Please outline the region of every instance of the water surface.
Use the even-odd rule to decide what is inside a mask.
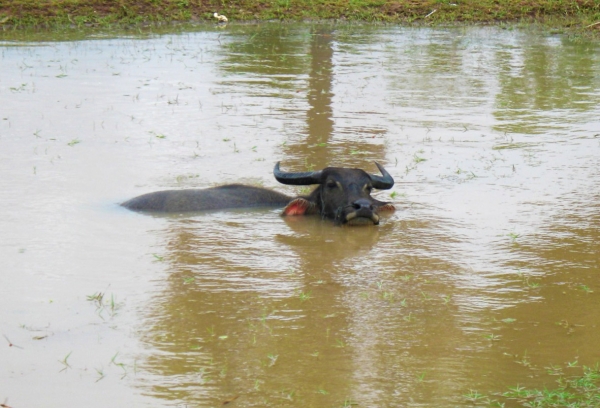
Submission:
[[[0,41],[0,254],[2,258],[0,332],[6,339],[1,355],[0,396],[11,406],[223,406],[369,407],[472,406],[464,396],[474,390],[488,395],[518,384],[535,388],[554,387],[557,372],[574,376],[600,360],[599,309],[600,187],[600,45],[526,30],[505,31],[498,28],[431,29],[340,25],[295,25],[261,24],[139,36],[96,36],[77,41]],[[280,218],[278,210],[248,210],[155,217],[128,212],[117,204],[141,193],[172,188],[200,188],[235,182],[266,186],[292,195],[304,190],[276,184],[271,169],[278,160],[286,170],[302,171],[330,166],[358,167],[376,173],[375,161],[384,165],[396,180],[393,190],[377,193],[377,199],[394,201],[398,211],[376,227],[339,228],[317,218]]]

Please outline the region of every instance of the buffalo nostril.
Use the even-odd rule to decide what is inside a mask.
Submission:
[[[355,210],[366,209],[373,210],[373,207],[370,201],[365,199],[358,199],[352,203],[352,205]]]

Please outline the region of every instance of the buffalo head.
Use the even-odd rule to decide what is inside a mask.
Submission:
[[[394,181],[390,174],[379,164],[375,163],[383,176],[373,175],[359,169],[328,167],[319,171],[294,173],[281,171],[279,161],[274,167],[274,176],[281,183],[291,185],[319,185],[310,195],[295,198],[284,208],[283,215],[319,214],[324,218],[333,219],[336,224],[379,224],[379,211],[394,211],[394,206],[389,203],[376,200],[371,195],[372,189],[389,189],[394,185]]]

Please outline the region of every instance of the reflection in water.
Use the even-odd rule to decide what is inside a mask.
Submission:
[[[174,397],[165,383],[169,377],[186,401],[214,404],[229,394],[240,394],[244,404],[253,405],[289,398],[291,405],[300,401],[307,406],[316,406],[356,394],[379,400],[382,386],[394,394],[413,382],[403,378],[406,368],[419,363],[419,355],[438,348],[441,352],[458,347],[459,332],[449,337],[449,331],[456,331],[451,307],[422,293],[441,289],[450,299],[454,291],[444,277],[431,278],[436,272],[456,269],[450,263],[427,256],[429,245],[438,245],[446,238],[426,236],[436,229],[421,223],[392,223],[378,227],[339,228],[316,217],[281,219],[270,212],[240,212],[227,216],[204,215],[191,219],[172,219],[163,237],[167,247],[166,261],[169,265],[168,284],[149,314],[152,324],[146,341],[164,353],[147,361],[144,368],[161,373],[161,385],[153,387],[156,396]],[[440,369],[459,369],[455,361],[441,363]],[[434,387],[455,387],[440,379]],[[317,385],[333,395],[327,397],[318,393]],[[208,387],[198,392],[198,381],[205,382]],[[205,232],[220,230],[219,237]]]
[[[310,52],[311,64],[309,76],[307,97],[310,107],[307,112],[307,132],[306,137],[289,146],[285,155],[290,156],[291,151],[295,151],[293,155],[301,160],[303,156],[307,158],[306,151],[301,150],[302,146],[314,148],[325,147],[332,142],[333,134],[332,105],[333,65],[333,29],[313,29]],[[311,158],[311,164],[307,167],[314,166],[319,169],[331,166],[333,158],[326,154],[322,154]]]
[[[574,120],[564,122],[564,127],[571,126],[577,123],[576,117],[579,112],[593,109],[598,102],[598,95],[590,98],[598,88],[598,79],[594,72],[594,65],[598,62],[597,45],[589,44],[571,44],[570,40],[557,37],[539,37],[533,40],[527,35],[516,35],[513,41],[497,51],[497,64],[500,69],[498,79],[501,90],[498,94],[496,115],[499,122],[497,127],[498,131],[524,133],[563,133],[565,128],[559,129],[550,125],[552,121],[548,116],[553,116],[557,110],[570,110]]]
[[[1,286],[7,288],[0,324],[11,340],[25,345],[27,353],[7,354],[7,369],[0,382],[29,401],[10,401],[11,406],[40,406],[30,388],[69,390],[70,403],[109,389],[135,406],[180,405],[217,406],[234,399],[230,406],[462,406],[469,389],[487,393],[518,384],[540,388],[554,381],[545,368],[573,361],[592,366],[598,359],[597,311],[600,231],[598,178],[600,66],[598,44],[524,31],[506,31],[495,28],[421,29],[343,25],[230,25],[226,28],[140,38],[118,38],[1,48],[0,143],[0,204],[1,256],[8,262]],[[333,165],[376,171],[372,162],[381,162],[397,181],[394,191],[380,193],[379,200],[395,200],[398,211],[378,226],[346,228],[315,218],[281,218],[277,210],[224,212],[154,218],[102,206],[162,188],[204,187],[231,182],[262,184],[290,194],[299,193],[272,180],[272,167],[279,159],[292,172]],[[80,320],[86,295],[107,289],[125,298],[121,312],[100,323]],[[27,331],[38,323],[50,333],[42,344]],[[57,365],[73,349],[71,368],[56,377]],[[106,402],[92,398],[88,406]]]
[[[269,24],[263,25],[241,27],[239,31],[235,31],[223,39],[222,45],[224,49],[223,58],[219,65],[219,70],[225,74],[223,84],[244,86],[248,95],[263,98],[270,96],[289,98],[297,89],[299,80],[305,73],[307,65],[306,44],[302,35],[290,27]]]

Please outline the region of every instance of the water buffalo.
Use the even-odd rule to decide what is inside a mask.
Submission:
[[[370,196],[372,189],[389,189],[393,186],[394,181],[390,174],[379,164],[375,163],[383,176],[371,175],[360,169],[328,167],[320,171],[295,173],[282,172],[278,162],[274,169],[274,176],[280,183],[292,185],[307,185],[316,184],[320,185],[309,195],[298,197],[291,200],[283,210],[284,215],[320,214],[324,218],[333,219],[337,224],[379,223],[378,211],[391,211],[395,208],[389,203],[376,200]]]
[[[204,189],[170,190],[155,192],[142,195],[122,203],[124,207],[137,211],[164,213],[177,213],[238,208],[265,207],[284,207],[282,214],[286,216],[318,214],[323,218],[333,219],[336,224],[378,224],[380,211],[394,211],[394,206],[389,203],[376,200],[371,195],[372,189],[390,189],[395,182],[382,165],[376,164],[382,175],[371,175],[360,169],[328,167],[319,171],[294,173],[281,171],[279,161],[274,167],[274,176],[281,183],[291,185],[319,185],[308,196],[292,197],[267,189],[237,184],[233,184]]]

